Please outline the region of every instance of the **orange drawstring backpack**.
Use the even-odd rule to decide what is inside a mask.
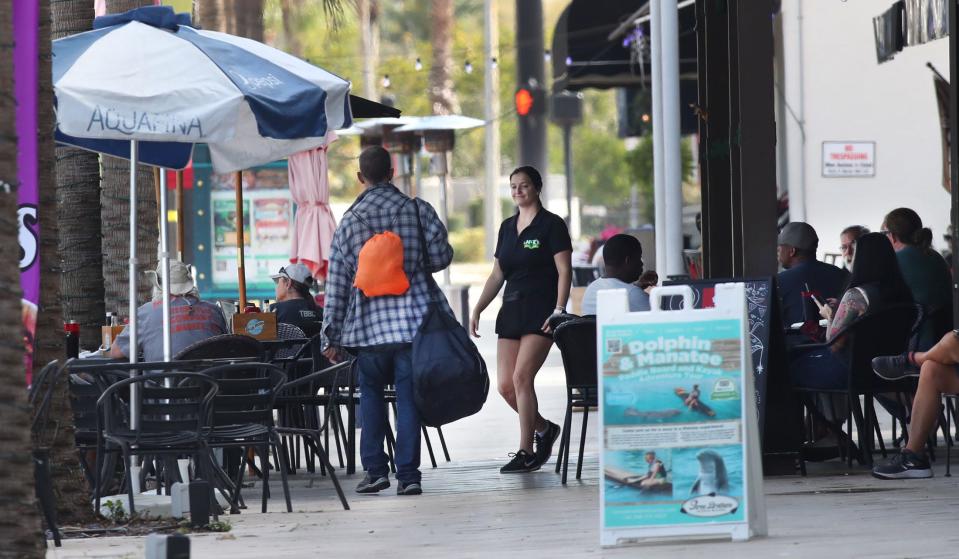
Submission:
[[[360,214],[353,212],[355,216],[374,232],[373,236],[363,244],[358,256],[356,273],[353,285],[362,291],[367,298],[390,295],[401,295],[407,292],[410,286],[408,278],[404,270],[404,249],[402,240],[395,232],[388,230],[378,233]],[[401,205],[390,225],[392,229],[408,200]]]

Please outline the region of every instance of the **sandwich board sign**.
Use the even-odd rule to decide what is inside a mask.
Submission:
[[[652,291],[651,311],[630,313],[625,289],[599,292],[597,327],[600,380],[601,453],[600,530],[602,546],[648,540],[687,539],[728,536],[737,541],[767,534],[759,439],[744,283],[717,284],[713,308],[694,309],[692,290],[687,286],[658,287]],[[683,296],[683,310],[661,310],[662,296]]]

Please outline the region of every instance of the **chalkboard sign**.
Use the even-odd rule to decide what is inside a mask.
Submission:
[[[664,282],[664,285],[687,285],[692,288],[694,295],[693,307],[698,308],[713,308],[713,296],[716,284],[740,282],[745,283],[745,288],[751,347],[757,410],[760,430],[764,430],[765,420],[767,373],[769,366],[770,328],[773,317],[773,277],[760,277],[745,279],[726,278],[669,282]],[[662,310],[679,310],[682,306],[682,298],[677,296],[662,298]]]

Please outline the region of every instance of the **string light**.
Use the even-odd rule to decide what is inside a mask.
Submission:
[[[385,74],[383,78],[381,84],[383,88],[389,88],[391,85],[391,81],[388,74]]]
[[[423,69],[423,65],[420,58],[418,56],[415,61],[415,65],[414,66],[416,71],[420,71]]]
[[[551,61],[552,57],[550,49],[546,49],[544,53],[544,58],[546,63],[552,62]]]
[[[470,61],[468,60],[467,59],[464,65],[464,70],[467,74],[471,74],[473,71],[473,67]]]

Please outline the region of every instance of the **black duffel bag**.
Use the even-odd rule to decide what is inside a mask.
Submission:
[[[424,425],[438,427],[476,413],[483,407],[489,392],[489,379],[485,362],[465,329],[454,317],[441,290],[434,280],[425,262],[428,258],[425,235],[420,222],[419,233],[424,262],[424,272],[433,301],[429,304],[412,344],[413,391],[414,403]],[[415,204],[417,219],[419,223],[419,204]]]

